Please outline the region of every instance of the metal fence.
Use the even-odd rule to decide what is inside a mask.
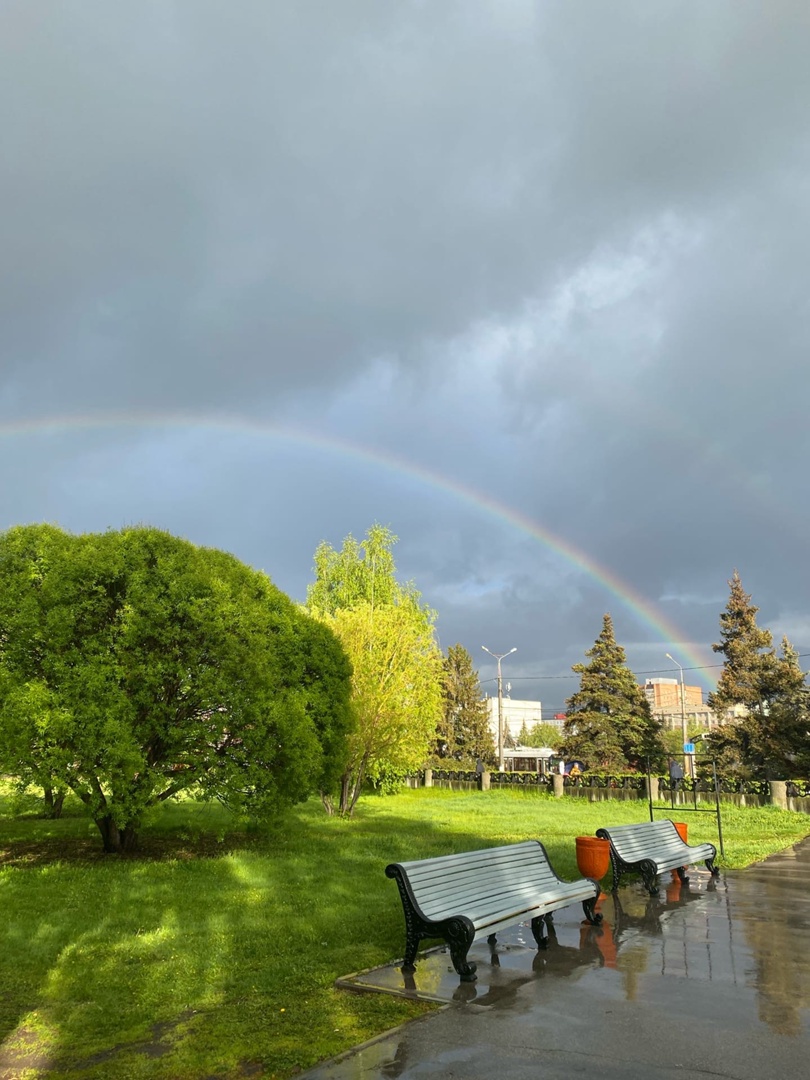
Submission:
[[[507,790],[552,795],[554,774],[512,771],[481,773],[474,770],[435,769],[421,772],[405,780],[408,787],[431,786],[456,790]],[[591,801],[647,799],[646,773],[619,774],[585,773],[578,776],[563,775],[563,791],[566,796],[586,798]],[[672,779],[666,774],[657,775],[659,797],[678,805],[714,799],[713,779],[706,777]],[[721,801],[740,806],[764,806],[772,801],[769,781],[727,777],[718,777],[719,795]],[[810,814],[810,780],[795,779],[784,782],[788,809]]]

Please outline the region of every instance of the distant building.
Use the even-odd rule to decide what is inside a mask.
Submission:
[[[648,678],[645,683],[643,689],[654,715],[663,721],[665,729],[682,731],[681,684],[679,680],[674,678]],[[722,723],[733,720],[746,713],[744,709],[736,708],[721,717],[704,703],[702,689],[698,686],[684,685],[683,715],[686,720],[689,731],[693,733],[696,727],[703,733],[713,731]]]
[[[516,743],[524,722],[528,730],[535,724],[543,722],[541,701],[535,701],[515,700],[505,696],[502,700],[504,745],[511,739]],[[486,697],[487,717],[496,747],[498,743],[498,697]],[[554,720],[553,725],[561,728],[563,722]]]
[[[681,699],[680,695],[681,685],[678,679],[670,678],[648,678],[643,688],[648,701],[654,713],[677,711],[680,716]],[[686,709],[693,708],[700,708],[703,704],[702,687],[684,685],[684,705]]]

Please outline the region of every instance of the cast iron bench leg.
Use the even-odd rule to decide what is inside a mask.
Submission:
[[[619,861],[611,845],[610,853],[612,874],[613,878],[612,891],[616,892],[618,890],[623,874],[623,870]]]
[[[401,970],[405,973],[411,973],[415,972],[415,961],[418,949],[420,938],[411,928],[406,926],[406,944],[404,960]]]
[[[603,920],[603,914],[595,912],[595,905],[597,901],[597,896],[584,901],[582,905],[585,916],[588,922],[592,925],[599,925]]]
[[[548,938],[546,935],[547,922],[544,916],[540,915],[531,919],[531,929],[534,937],[539,949],[548,949]]]
[[[467,954],[474,939],[474,931],[472,927],[459,919],[453,919],[446,925],[446,935],[454,967],[462,981],[470,982],[476,980],[476,964],[467,961]]]
[[[651,896],[659,896],[659,889],[657,883],[657,872],[654,864],[648,861],[642,861],[639,865],[639,869],[645,887]]]

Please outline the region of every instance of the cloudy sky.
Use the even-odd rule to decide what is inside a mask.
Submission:
[[[666,651],[688,669],[717,662],[711,650],[734,566],[760,609],[759,621],[810,654],[809,528],[810,9],[805,0],[716,1],[340,0],[6,2],[0,7],[0,527],[46,519],[78,532],[146,522],[233,552],[303,600],[318,541],[340,542],[378,520],[398,533],[397,565],[436,610],[442,646],[459,641],[472,652],[487,687],[495,669],[482,649],[519,651],[503,663],[515,697],[539,698],[554,712],[576,685],[566,678],[611,612],[634,670],[676,676]],[[715,668],[685,673],[709,689]]]

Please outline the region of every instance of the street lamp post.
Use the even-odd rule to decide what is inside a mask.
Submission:
[[[679,668],[680,674],[680,694],[682,737],[685,753],[685,748],[688,742],[687,726],[685,712],[685,699],[684,674],[682,666],[668,653],[664,655],[669,659]],[[694,777],[694,763],[692,755],[687,755],[687,764],[690,777]]]
[[[503,703],[502,686],[501,663],[502,659],[516,651],[516,646],[504,654],[496,654],[492,652],[487,647],[482,645],[483,650],[497,660],[498,708],[498,755],[499,771],[504,771],[503,732]]]

